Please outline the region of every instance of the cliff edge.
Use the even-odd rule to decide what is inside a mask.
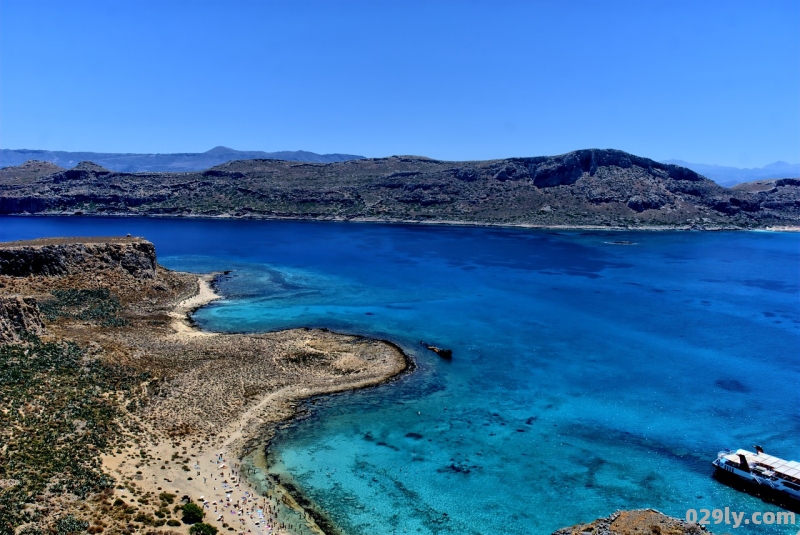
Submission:
[[[140,238],[99,238],[51,238],[12,242],[0,243],[0,275],[8,275],[14,277],[65,275],[79,273],[95,273],[101,271],[120,269],[137,278],[144,279],[156,279],[156,257],[155,248],[151,242]]]

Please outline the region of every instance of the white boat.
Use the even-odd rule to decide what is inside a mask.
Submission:
[[[763,490],[800,501],[800,462],[786,460],[766,454],[761,446],[756,446],[756,453],[741,449],[735,451],[727,450],[719,452],[717,457],[712,463],[716,468],[718,473],[732,475],[746,483],[750,483]]]

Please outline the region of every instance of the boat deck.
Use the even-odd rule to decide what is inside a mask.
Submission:
[[[751,467],[761,466],[774,473],[782,478],[796,483],[800,483],[800,462],[784,460],[764,453],[755,453],[747,450],[739,449],[733,454],[726,455],[725,458],[735,463],[739,462],[739,455],[743,455]]]

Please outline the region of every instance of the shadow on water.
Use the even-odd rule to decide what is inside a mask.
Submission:
[[[728,472],[718,470],[713,475],[714,479],[727,486],[739,492],[746,493],[756,497],[767,503],[772,504],[800,515],[800,500],[787,498],[785,494],[752,482],[748,482]]]

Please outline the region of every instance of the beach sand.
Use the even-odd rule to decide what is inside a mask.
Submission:
[[[164,334],[160,342],[171,340],[193,355],[200,351],[205,357],[200,364],[172,378],[172,388],[163,400],[140,414],[140,423],[145,430],[127,449],[102,455],[103,469],[130,488],[115,489],[114,497],[129,502],[166,492],[177,496],[176,504],[184,495],[205,508],[205,521],[223,532],[242,534],[320,534],[324,532],[278,482],[260,477],[257,489],[248,479],[253,457],[263,459],[260,450],[274,434],[274,426],[291,418],[299,401],[317,395],[361,388],[381,383],[405,370],[408,364],[405,356],[393,344],[325,331],[300,329],[262,335],[232,335],[202,332],[191,322],[190,313],[219,298],[211,286],[213,275],[198,278],[196,294],[180,301],[168,315],[170,332]],[[293,366],[283,357],[297,355],[328,356],[325,365]],[[270,374],[282,371],[288,380],[244,385],[243,381]],[[188,532],[188,525],[168,527],[175,532]],[[241,466],[242,458],[253,452],[246,468]],[[214,348],[222,348],[225,355],[214,354]]]
[[[176,305],[174,310],[168,313],[172,320],[170,326],[175,332],[176,336],[183,339],[204,336],[213,336],[217,333],[212,333],[200,330],[195,327],[191,320],[191,314],[198,309],[216,300],[222,298],[214,290],[211,285],[213,281],[215,274],[209,274],[198,277],[197,281],[198,289],[196,294],[183,300]]]

